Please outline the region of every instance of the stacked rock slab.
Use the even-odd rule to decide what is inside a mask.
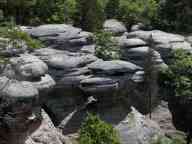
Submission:
[[[125,33],[125,35],[128,39],[131,38],[137,38],[141,39],[147,43],[149,42],[149,41],[154,43],[154,47],[155,51],[157,51],[161,56],[164,61],[167,62],[170,57],[170,53],[172,50],[181,49],[187,50],[191,52],[192,49],[190,43],[189,43],[186,41],[185,40],[184,36],[183,36],[176,34],[167,33],[162,31],[157,30],[147,31],[138,30],[138,31],[131,32],[129,33]],[[129,55],[126,56],[129,57]],[[143,49],[142,47],[141,49]]]
[[[65,141],[65,139],[56,129],[48,116],[39,104],[39,94],[38,90],[32,83],[25,81],[10,80],[6,77],[0,77],[0,95],[1,99],[0,108],[0,140],[1,144],[35,144],[42,143],[47,144],[51,143],[56,144],[63,144]]]
[[[46,106],[50,108],[59,121],[63,120],[65,124],[67,122],[68,116],[72,114],[75,109],[81,109],[86,102],[89,96],[94,96],[98,101],[98,105],[99,109],[110,108],[120,100],[124,95],[126,100],[125,103],[129,102],[127,94],[132,87],[128,88],[132,77],[136,71],[142,71],[142,68],[130,62],[126,61],[119,60],[113,61],[104,61],[98,58],[94,54],[95,49],[92,39],[92,34],[87,32],[82,31],[81,29],[66,25],[60,24],[62,25],[45,25],[37,27],[27,28],[22,28],[34,37],[39,39],[45,42],[48,47],[43,49],[35,50],[33,54],[39,58],[47,64],[49,68],[49,73],[56,82],[54,89],[49,95],[47,99]],[[75,122],[73,123],[79,123],[79,118],[73,118]],[[124,33],[126,30],[125,26],[120,31],[120,33]],[[129,108],[129,104],[124,104],[128,106]]]
[[[44,25],[37,27],[23,27],[21,28],[32,36],[32,37],[37,38],[44,42],[46,44],[54,48],[71,51],[75,52],[78,51],[86,51],[87,47],[90,47],[90,49],[94,49],[91,47],[94,47],[93,43],[92,34],[88,32],[83,31],[79,28],[76,28],[72,26],[63,24],[56,24],[54,25]]]
[[[135,31],[127,34],[125,26],[118,30],[119,25],[110,25],[116,30],[112,31],[115,35],[124,34],[118,37],[116,37],[122,50],[123,56],[123,60],[118,60],[104,61],[98,58],[94,55],[95,47],[93,42],[91,33],[85,32],[78,28],[63,24],[53,25],[44,25],[37,27],[23,27],[24,30],[34,37],[39,39],[46,43],[48,47],[37,50],[35,50],[33,54],[47,64],[49,69],[48,73],[56,82],[54,89],[46,98],[45,103],[47,107],[51,110],[58,121],[64,132],[80,125],[78,125],[82,120],[82,110],[89,96],[94,96],[97,100],[98,107],[103,113],[116,105],[121,106],[126,105],[127,110],[132,104],[140,111],[144,110],[146,106],[143,85],[143,74],[144,76],[143,67],[145,58],[149,49],[149,41],[152,36],[155,46],[155,48],[162,44],[163,48],[153,50],[154,52],[154,59],[157,66],[166,66],[164,62],[168,56],[161,52],[165,49],[164,45],[169,44],[173,45],[176,47],[179,45],[186,46],[186,50],[191,48],[187,47],[188,43],[184,41],[181,36],[171,34],[160,31]],[[48,81],[48,75],[44,75],[45,79]],[[109,119],[106,115],[104,113],[104,118]],[[174,49],[174,47],[172,46],[167,49]],[[41,83],[36,83],[36,85],[41,86]]]

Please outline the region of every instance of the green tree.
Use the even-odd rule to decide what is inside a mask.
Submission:
[[[74,19],[75,17],[75,26],[81,27],[84,30],[93,32],[99,30],[97,29],[101,29],[103,24],[104,18],[104,13],[101,4],[97,1],[99,0],[77,0],[76,3],[76,9],[77,9]]]
[[[166,0],[164,1],[160,1],[159,4],[159,23],[160,28],[167,29],[171,31],[183,31],[181,32],[190,31],[192,30],[192,20],[189,18],[192,17],[192,1],[190,0]]]
[[[150,25],[156,17],[157,15],[158,2],[157,4],[156,0],[120,0],[119,14],[118,18],[122,21],[128,26],[126,27],[130,27],[134,24],[141,22],[147,25]]]
[[[155,101],[156,102],[158,100],[157,96],[158,86],[157,82],[158,78],[157,79],[158,73],[157,67],[155,67],[154,56],[155,56],[155,52],[154,50],[155,46],[153,41],[152,40],[152,34],[151,37],[148,43],[150,44],[145,60],[144,65],[144,87],[146,99],[146,104],[147,102],[148,106],[147,112],[148,111],[151,119],[152,115],[151,117],[152,109],[153,106]]]
[[[118,0],[109,0],[107,4],[106,5],[105,12],[106,16],[108,19],[115,18],[118,16],[120,1]]]
[[[120,144],[117,133],[110,124],[105,123],[104,121],[100,120],[98,116],[92,114],[88,114],[88,116],[84,123],[83,123],[81,127],[80,132],[79,144]]]

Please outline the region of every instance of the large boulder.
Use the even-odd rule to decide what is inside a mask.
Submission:
[[[124,24],[115,19],[110,19],[105,21],[103,26],[105,31],[110,32],[111,32],[116,35],[122,34],[127,31],[127,29]]]
[[[0,115],[1,119],[0,124],[0,139],[1,143],[6,144],[24,144],[24,142],[27,137],[33,130],[37,128],[40,123],[39,122],[41,118],[39,114],[38,95],[38,90],[29,82],[21,81],[21,82],[14,80],[9,80],[8,78],[4,77],[0,77],[0,82],[1,86],[0,91],[0,96],[1,100],[0,107]]]
[[[34,87],[32,83],[25,81],[10,80],[6,77],[0,77],[1,89],[0,87],[1,93],[0,91],[0,96],[8,98],[13,98],[11,99],[18,98],[24,99],[27,98],[33,98],[37,96],[38,96],[38,90]]]
[[[28,54],[23,54],[19,57],[11,58],[10,61],[14,71],[15,71],[16,79],[23,80],[32,80],[36,78],[38,78],[45,75],[47,73],[48,69],[47,65],[42,60],[38,59],[38,57]]]
[[[70,140],[65,139],[67,138],[63,136],[55,127],[47,113],[43,110],[41,110],[42,119],[41,124],[32,134],[28,136],[25,142],[25,144],[72,144],[72,143],[68,141]]]
[[[163,134],[158,124],[151,120],[147,118],[136,110],[136,109],[132,107],[132,111],[129,113],[127,117],[116,126],[116,130],[119,132],[120,140],[122,144],[150,144],[156,137],[163,136]]]

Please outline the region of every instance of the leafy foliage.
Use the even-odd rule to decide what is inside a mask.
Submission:
[[[83,123],[81,127],[80,132],[79,144],[120,144],[117,134],[117,133],[110,124],[108,124],[100,120],[98,116],[92,114],[88,114],[88,116],[84,123]]]
[[[141,22],[145,24],[151,24],[154,18],[155,19],[157,15],[157,13],[158,3],[154,0],[120,0],[119,17],[119,19],[125,23],[128,27],[136,23]]]
[[[174,51],[172,55],[172,59],[170,62],[169,69],[162,71],[160,75],[160,84],[164,87],[168,88],[170,92],[170,89],[173,90],[173,95],[176,96],[181,96],[188,97],[192,96],[192,54],[189,53],[189,52],[179,49],[175,51]]]
[[[119,10],[120,0],[109,0],[107,4],[106,3],[105,12],[106,16],[108,19],[115,18],[118,16]]]
[[[96,45],[96,56],[105,60],[118,59],[120,58],[120,47],[118,46],[116,40],[112,38],[112,34],[108,32],[101,31],[96,33],[95,32],[95,36],[94,38]]]
[[[14,27],[10,28],[6,27],[4,31],[1,31],[1,36],[5,38],[6,39],[0,39],[0,43],[4,46],[2,47],[6,49],[8,48],[21,49],[26,46],[27,46],[28,49],[34,49],[39,48],[43,46],[40,42],[40,41],[33,39],[26,33],[20,30],[19,27]],[[1,64],[5,64],[8,63],[9,59],[9,58],[1,54],[1,51],[0,54],[0,62]]]
[[[159,3],[159,14],[158,12],[159,18],[159,24],[158,26],[165,30],[176,31],[191,31],[192,29],[192,20],[189,18],[192,17],[192,1],[190,0],[183,0],[185,1],[177,0],[161,0]]]
[[[26,33],[22,31],[17,27],[13,27],[15,28],[8,29],[7,33],[4,36],[9,39],[8,44],[10,44],[15,48],[22,48],[22,43],[24,42],[28,47],[29,48],[33,49],[38,48],[39,48],[43,45],[38,41],[33,39]]]
[[[162,137],[158,137],[157,140],[153,141],[152,144],[185,144],[185,142],[184,138],[183,138],[180,136],[175,137],[173,138],[169,138],[165,136],[160,136]]]

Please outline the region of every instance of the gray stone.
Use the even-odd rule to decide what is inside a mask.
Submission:
[[[118,81],[115,80],[110,78],[100,77],[95,77],[91,78],[85,79],[80,82],[80,88],[85,92],[89,92],[87,93],[93,92],[91,93],[99,92],[103,92],[111,90],[118,89]]]
[[[149,31],[145,31],[139,30],[141,31],[137,31],[129,33],[127,35],[128,38],[136,37],[142,39],[146,41],[149,41],[151,39],[151,35],[153,40],[153,41],[158,44],[163,43],[179,42],[184,42],[184,37],[180,35],[168,33],[161,31],[157,30]]]
[[[76,53],[65,51],[57,50],[49,48],[43,48],[45,49],[37,50],[33,53],[48,64],[48,66],[58,69],[70,69],[75,68],[82,67],[88,64],[97,60],[98,58],[92,54],[86,53]]]
[[[146,29],[146,27],[143,23],[140,23],[136,24],[132,26],[131,27],[131,32],[136,31],[142,30]]]
[[[55,82],[51,76],[47,74],[43,76],[41,76],[39,81],[35,81],[31,82],[35,88],[36,87],[39,91],[48,91],[52,90],[56,83]]]
[[[132,111],[129,113],[127,117],[116,126],[116,130],[119,132],[120,140],[122,144],[150,144],[153,140],[154,139],[159,136],[163,136],[164,135],[161,130],[158,124],[151,120],[150,120],[140,113],[134,108],[132,106]]]
[[[92,44],[93,42],[93,36],[91,33],[83,31],[79,28],[76,28],[70,25],[62,24],[49,24],[47,25],[43,25],[36,27],[27,28],[23,28],[24,32],[25,31],[34,37],[35,37],[46,43],[46,45],[56,48],[64,50],[73,51],[79,51],[79,48],[80,50],[82,46]]]
[[[86,53],[96,54],[95,53],[95,45],[85,45],[81,48],[81,52]]]
[[[192,36],[190,35],[186,37],[186,41],[190,43],[192,46]]]
[[[48,70],[47,64],[42,61],[43,60],[38,59],[38,57],[28,54],[23,54],[21,55],[20,56],[20,57],[11,58],[11,64],[14,70],[15,70],[16,76],[17,79],[26,80],[30,80],[34,78],[38,78],[46,74]]]
[[[110,20],[106,20],[103,26],[105,31],[110,32],[111,32],[118,35],[119,34],[121,34],[127,31],[127,30],[123,23],[122,23],[115,19],[108,19]]]
[[[139,47],[135,48],[132,48],[123,50],[122,55],[123,59],[124,59],[131,62],[135,64],[143,67],[145,63],[146,56],[147,56],[149,51],[149,47]],[[163,60],[162,60],[160,55],[157,51],[153,51],[153,58],[156,66],[163,66],[164,64]]]
[[[104,73],[110,75],[114,75],[120,73],[134,73],[134,72],[139,70],[142,68],[132,63],[124,61],[119,60],[107,61],[99,60],[97,61],[92,63],[88,65],[88,68],[92,70],[93,72],[98,73]]]
[[[131,80],[135,82],[135,83],[139,83],[144,81],[144,71],[139,71],[137,72],[132,76]]]
[[[76,68],[84,66],[87,64],[88,64],[97,60],[97,58],[93,55],[89,54],[85,55],[85,54],[73,56],[57,54],[58,55],[53,55],[48,58],[47,63],[49,66],[57,68],[65,69]]]
[[[24,144],[71,144],[68,142],[69,143],[65,143],[66,141],[66,139],[55,127],[48,115],[44,110],[41,110],[42,119],[41,124],[30,136],[28,136]]]
[[[140,39],[136,38],[132,38],[128,39],[124,37],[120,37],[118,41],[120,46],[123,48],[130,48],[142,46],[146,46],[148,44],[146,42]]]
[[[6,78],[1,78],[1,80],[0,80],[2,84],[1,91],[1,95],[4,97],[15,99],[19,98],[24,99],[36,97],[38,96],[38,91],[32,84],[32,83],[24,81],[18,82],[20,81],[14,80],[9,80]]]

